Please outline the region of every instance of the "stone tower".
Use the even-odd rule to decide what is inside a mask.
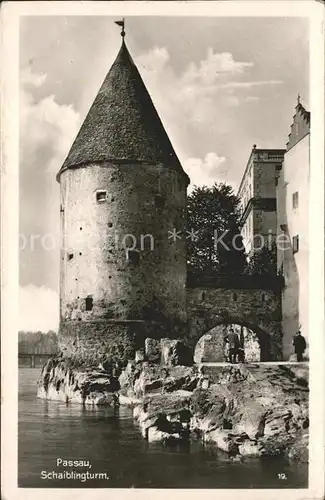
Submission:
[[[189,179],[183,170],[140,75],[129,53],[123,38],[120,50],[94,101],[57,177],[60,184],[61,202],[61,227],[62,235],[60,271],[60,346],[66,356],[86,362],[97,362],[114,355],[126,361],[138,347],[142,347],[145,337],[181,336],[186,330],[186,253],[184,233],[186,202],[186,191]],[[174,228],[183,233],[183,238],[175,241],[169,237]]]

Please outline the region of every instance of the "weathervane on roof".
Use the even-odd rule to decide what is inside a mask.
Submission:
[[[297,100],[297,104],[300,104],[300,101],[301,97],[299,93],[298,92]]]
[[[121,18],[123,19],[119,21],[115,21],[115,25],[116,24],[122,28],[121,33],[122,38],[124,39],[125,35],[125,18]]]

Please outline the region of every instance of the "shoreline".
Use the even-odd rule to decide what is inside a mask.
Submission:
[[[200,366],[165,366],[144,361],[136,362],[130,361],[118,378],[93,367],[75,367],[62,357],[51,358],[43,368],[38,384],[37,397],[44,399],[61,401],[67,404],[76,403],[88,406],[127,406],[132,408],[133,418],[143,437],[150,443],[177,444],[199,439],[212,443],[219,449],[227,453],[231,460],[240,461],[247,457],[266,457],[283,456],[293,461],[308,462],[308,429],[309,425],[308,410],[308,363],[302,363],[204,364]]]

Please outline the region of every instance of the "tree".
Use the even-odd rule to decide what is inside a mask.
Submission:
[[[253,275],[276,276],[277,274],[277,251],[276,244],[274,241],[270,247],[265,245],[260,249],[255,252],[246,266],[245,270],[245,274]]]
[[[187,209],[187,240],[188,244],[187,251],[188,268],[190,273],[212,273],[216,272],[228,274],[242,274],[246,264],[246,256],[239,228],[240,215],[239,210],[239,200],[234,194],[231,186],[223,183],[215,183],[211,188],[195,186],[188,198]]]

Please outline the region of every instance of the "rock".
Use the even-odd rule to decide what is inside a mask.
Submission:
[[[145,353],[143,349],[140,349],[135,352],[135,363],[142,362],[145,360]]]
[[[240,454],[239,449],[239,444],[234,441],[230,439],[229,441],[228,450],[229,457],[235,457]]]
[[[43,368],[38,385],[37,397],[44,399],[62,401],[67,403],[74,402],[86,405],[119,405],[119,400],[117,392],[120,386],[117,378],[106,373],[102,370],[81,368],[73,368],[67,360],[62,359],[58,360],[50,360]]]
[[[201,382],[201,388],[204,389],[208,389],[210,384],[209,379],[207,378],[203,378]]]
[[[258,452],[260,457],[264,457],[279,456],[286,457],[287,449],[292,442],[293,438],[286,434],[278,434],[275,436],[269,436],[263,437],[258,440]]]
[[[191,350],[184,343],[179,340],[165,339],[161,339],[161,361],[163,365],[170,366],[174,366],[178,365],[189,366],[193,365],[193,358]]]
[[[308,433],[303,433],[294,441],[288,451],[287,455],[290,460],[293,460],[302,463],[308,463],[309,459],[309,448],[308,450],[309,442],[309,438]]]
[[[227,432],[219,428],[208,432],[204,434],[204,440],[207,442],[214,442],[220,450],[227,452],[229,451],[229,446],[230,440]]]
[[[199,375],[196,367],[176,366],[166,367],[146,362],[134,364],[128,364],[126,368],[122,373],[119,379],[122,394],[131,397],[139,398],[151,393],[173,392],[177,390],[184,390],[193,391],[199,383]]]
[[[167,432],[160,431],[157,427],[150,427],[148,431],[148,435],[147,438],[149,443],[159,442],[163,444],[182,442],[184,439],[177,433],[170,434]]]
[[[188,426],[192,415],[189,409],[189,394],[182,392],[177,392],[172,395],[168,394],[164,395],[155,395],[147,396],[143,401],[141,405],[138,405],[134,408],[133,413],[134,418],[137,419],[139,425],[143,436],[148,437],[148,429],[152,427],[157,427],[160,431],[170,433],[168,434],[181,433],[181,438],[184,438],[184,431]]]
[[[243,432],[247,434],[251,438],[255,438],[257,433],[263,434],[264,430],[264,421],[266,412],[264,407],[254,401],[248,400],[245,405],[241,407],[237,414],[236,414],[232,420],[233,422],[233,431],[239,434]]]
[[[161,357],[161,345],[160,340],[158,340],[151,338],[146,338],[145,341],[145,354],[146,358],[149,362],[156,363],[160,363]]]
[[[191,394],[183,391],[177,391],[170,394],[166,394],[151,396],[146,397],[143,402],[143,408],[147,413],[149,418],[155,415],[175,415],[180,413],[181,411],[186,410],[190,411],[190,400]]]
[[[209,373],[209,378],[213,382],[208,389],[196,388],[191,398],[191,409],[193,416],[191,420],[192,433],[204,434],[206,440],[214,441],[219,449],[229,451],[229,437],[239,448],[239,453],[244,456],[268,456],[279,455],[286,456],[292,445],[309,426],[308,411],[308,388],[298,380],[308,381],[308,374],[301,372],[302,366],[296,374],[289,365],[270,366],[247,365],[243,367],[215,367],[214,373]],[[298,456],[303,447],[297,446],[297,453],[291,452],[292,457]]]
[[[249,457],[257,457],[259,456],[259,452],[258,447],[256,442],[249,440],[245,440],[243,443],[239,444],[239,453],[244,456]]]

